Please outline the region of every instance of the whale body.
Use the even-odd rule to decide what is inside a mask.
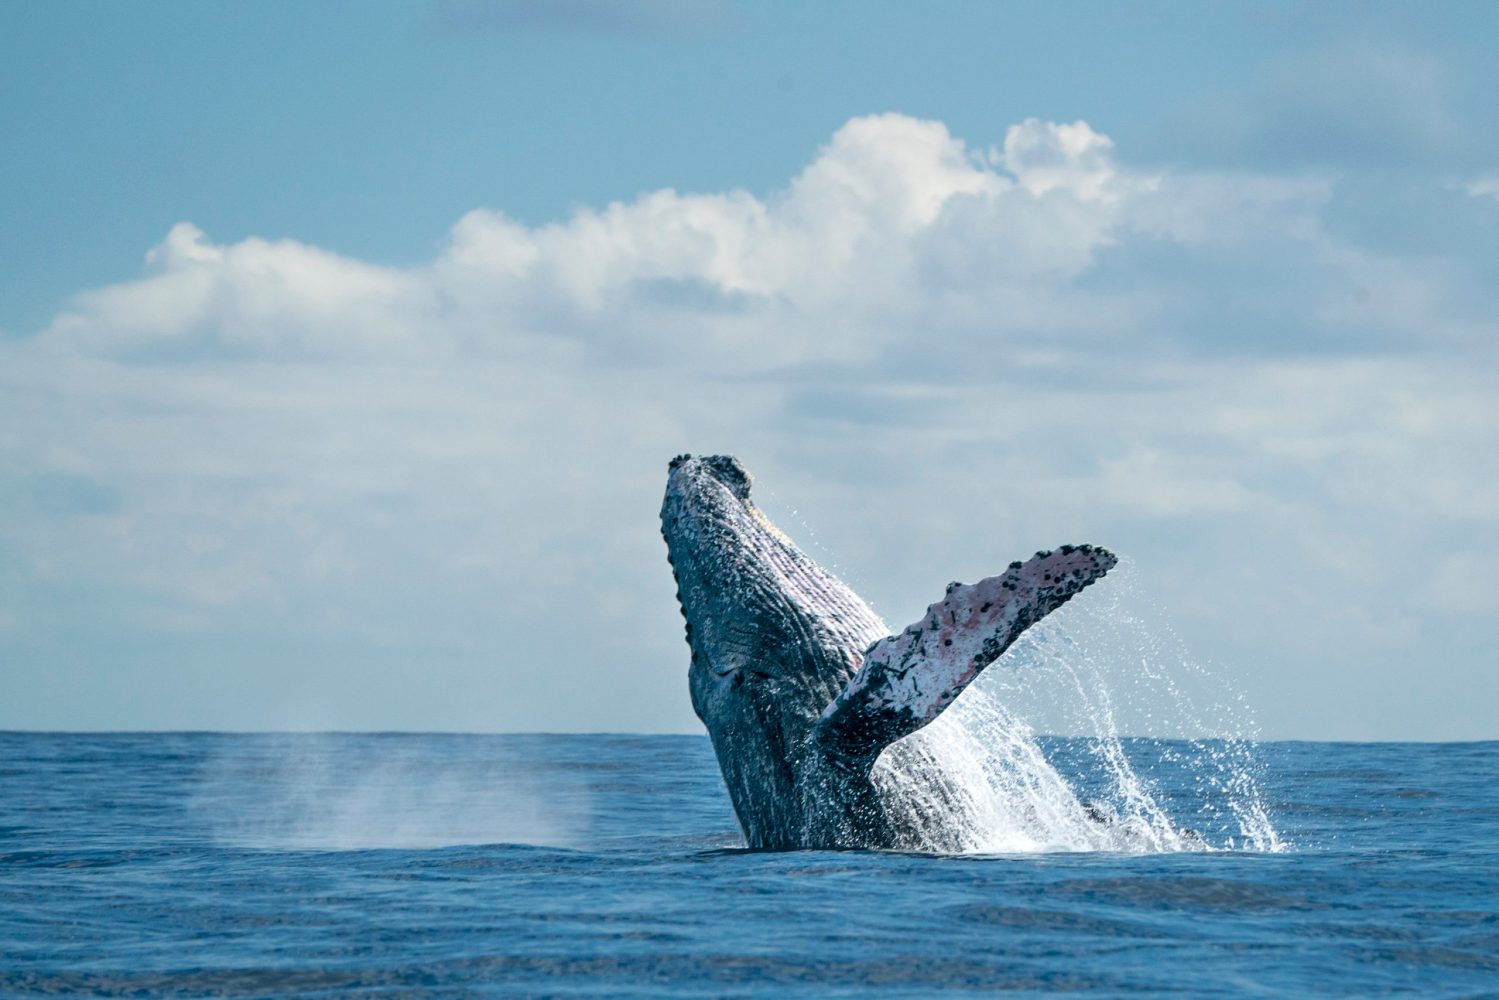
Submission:
[[[941,802],[959,793],[936,774],[920,803],[905,801],[874,778],[873,767],[884,750],[932,721],[1030,626],[1105,574],[1117,563],[1113,553],[1092,545],[1066,545],[1011,565],[1002,573],[969,585],[953,583],[919,620],[895,635],[851,589],[807,556],[750,501],[751,476],[735,457],[681,455],[671,461],[660,518],[691,652],[689,687],[693,708],[707,729],[746,841],[752,849],[847,848],[942,849]]]

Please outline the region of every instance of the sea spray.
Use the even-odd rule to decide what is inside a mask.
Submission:
[[[566,847],[582,840],[592,805],[575,787],[567,796],[559,793],[549,771],[560,764],[532,755],[498,753],[493,739],[460,735],[285,733],[241,737],[233,750],[210,758],[200,770],[188,805],[221,845],[285,850],[422,849],[467,844],[517,843]],[[510,737],[512,741],[535,741],[546,737]]]
[[[1073,603],[1029,632],[931,725],[886,749],[873,775],[886,801],[914,832],[912,849],[945,853],[1028,854],[1050,851],[1148,853],[1212,850],[1278,851],[1286,846],[1264,807],[1250,713],[1221,677],[1203,669],[1140,594],[1134,575],[1123,566],[1110,576],[1112,586]],[[428,848],[464,844],[519,843],[568,847],[595,847],[592,794],[560,780],[560,769],[605,765],[603,761],[555,759],[564,750],[544,737],[403,736],[398,734],[272,734],[240,738],[200,766],[188,808],[221,845],[278,849]]]
[[[1278,856],[1192,852],[930,856],[884,851],[778,853],[733,850],[738,829],[705,736],[320,736],[328,772],[354,776],[391,749],[476,778],[506,761],[554,801],[591,803],[579,851],[500,843],[425,851],[248,850],[214,836],[211,810],[182,811],[211,761],[237,808],[253,812],[266,767],[305,739],[205,733],[30,733],[0,733],[0,996],[514,996],[726,995],[763,1000],[875,995],[968,996],[994,992],[1323,996],[1494,994],[1499,890],[1499,743],[1268,743],[1255,748],[1278,831],[1298,849]],[[1036,745],[1086,801],[1097,767],[1086,740],[1039,737]],[[1155,769],[1156,797],[1177,815],[1202,796],[1180,768]],[[1139,770],[1148,771],[1156,743],[1122,741]],[[1187,755],[1189,742],[1162,743]]]
[[[1029,853],[1047,851],[1099,851],[1149,853],[1201,850],[1281,851],[1287,847],[1270,820],[1259,785],[1252,714],[1224,678],[1208,673],[1143,598],[1133,572],[1122,566],[1108,595],[1077,602],[1033,629],[933,724],[885,751],[874,775],[886,801],[916,832],[916,848],[975,853]],[[1167,796],[1155,775],[1169,773],[1174,792]],[[1037,724],[1067,737],[1038,737]],[[1143,737],[1123,736],[1126,724]]]

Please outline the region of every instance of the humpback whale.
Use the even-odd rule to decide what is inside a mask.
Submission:
[[[748,846],[763,849],[826,848],[944,849],[940,803],[959,793],[935,772],[918,803],[877,780],[873,767],[885,749],[929,724],[1030,626],[1108,572],[1117,560],[1106,548],[1069,544],[1011,564],[1003,573],[968,585],[953,583],[919,620],[893,636],[860,596],[803,552],[750,501],[751,476],[734,456],[678,456],[671,461],[660,518],[691,654],[688,678],[693,708],[706,727]]]

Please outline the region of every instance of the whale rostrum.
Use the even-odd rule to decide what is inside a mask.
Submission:
[[[884,748],[928,725],[1030,626],[1102,576],[1117,563],[1113,553],[1092,545],[1064,546],[1009,565],[1005,572],[970,585],[953,583],[916,623],[891,636],[877,615],[849,587],[809,558],[750,501],[751,476],[734,456],[679,456],[672,460],[660,518],[691,651],[689,688],[694,709],[708,731],[745,838],[750,848],[941,848],[906,803],[896,802],[871,776]]]

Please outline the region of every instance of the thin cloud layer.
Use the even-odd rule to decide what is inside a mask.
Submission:
[[[733,22],[732,10],[721,0],[439,0],[433,5],[438,25],[452,31],[490,30],[503,32],[532,31],[650,37],[693,36],[723,30]]]
[[[1492,297],[1471,260],[1391,256],[1338,237],[1324,221],[1335,178],[1136,169],[1088,123],[1020,122],[995,147],[971,148],[940,123],[891,114],[850,120],[779,192],[651,193],[532,228],[486,208],[461,217],[435,259],[416,267],[381,267],[288,239],[218,244],[187,221],[171,229],[137,279],[80,294],[44,331],[0,346],[0,474],[10,485],[0,526],[0,644],[26,665],[7,679],[8,724],[109,725],[108,719],[39,718],[50,683],[164,684],[139,724],[247,727],[295,723],[368,727],[691,730],[678,623],[654,519],[667,458],[681,451],[736,451],[761,476],[756,496],[896,621],[925,606],[948,579],[979,578],[1034,547],[1089,539],[1121,550],[1200,651],[1244,679],[1272,736],[1476,735],[1477,710],[1453,707],[1445,730],[1405,731],[1394,705],[1448,697],[1429,682],[1494,691],[1466,646],[1485,626],[1463,618],[1499,600],[1474,570],[1499,549],[1499,484],[1487,455],[1499,415],[1493,396]],[[1337,680],[1354,671],[1398,694],[1370,709],[1350,700]],[[338,692],[353,686],[381,688],[402,711],[350,708]]]
[[[1465,190],[1472,198],[1489,198],[1499,201],[1499,175],[1491,175],[1477,178],[1465,185]]]
[[[1364,166],[1405,166],[1442,163],[1471,152],[1474,138],[1453,113],[1453,87],[1442,61],[1428,54],[1396,47],[1346,42],[1338,46],[1313,48],[1285,55],[1267,65],[1246,92],[1204,95],[1181,115],[1166,145],[1210,161],[1346,168]]]

